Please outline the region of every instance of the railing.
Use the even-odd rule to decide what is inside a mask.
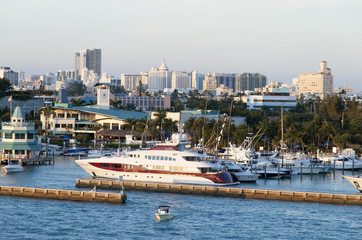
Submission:
[[[13,122],[15,123],[11,122],[3,122],[2,125],[2,127],[34,127],[34,123],[30,122]]]
[[[92,131],[96,131],[92,128],[90,128],[84,127],[86,128],[82,127],[75,127],[74,130],[79,130]]]

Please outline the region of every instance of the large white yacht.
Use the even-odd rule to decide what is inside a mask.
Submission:
[[[74,161],[92,176],[97,177],[102,177],[120,179],[127,181],[156,182],[166,183],[185,184],[218,185],[225,185],[238,184],[239,182],[236,176],[228,172],[220,171],[222,168],[219,164],[210,162],[214,157],[186,150],[180,151],[174,146],[168,146],[164,145],[145,150],[138,150],[121,153],[119,156],[111,157],[104,157],[93,159],[84,159]]]

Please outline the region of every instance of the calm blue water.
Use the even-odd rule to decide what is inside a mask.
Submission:
[[[124,204],[113,204],[63,201],[0,196],[0,239],[362,239],[362,208],[358,206],[347,206],[310,203],[304,203],[208,197],[175,194],[139,192],[128,191],[128,202]],[[0,175],[0,185],[39,187],[70,189],[75,189],[75,179],[89,177],[87,173],[74,163],[73,159],[58,158],[55,165],[25,167],[25,171],[20,173]],[[247,188],[275,189],[358,194],[358,190],[342,178],[340,170],[335,175],[303,176],[295,176],[290,179],[279,180],[259,180],[253,184],[241,184],[240,187]],[[154,222],[154,214],[158,205],[168,204],[175,215],[173,220],[165,222]],[[352,172],[345,172],[346,175],[352,175]]]

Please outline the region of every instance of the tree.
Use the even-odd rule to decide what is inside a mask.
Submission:
[[[86,102],[80,98],[76,99],[71,99],[71,104],[74,106],[84,106]]]
[[[320,131],[323,139],[327,138],[327,151],[329,148],[329,143],[330,139],[334,140],[333,139],[336,134],[336,132],[334,128],[330,122],[324,121],[319,131]]]
[[[92,125],[92,129],[94,132],[94,149],[96,149],[97,141],[97,133],[104,127],[100,124],[94,124],[96,125]]]
[[[81,82],[72,82],[71,84],[70,82],[66,88],[68,91],[68,95],[71,96],[83,96],[86,91],[86,86]]]
[[[89,139],[89,135],[87,134],[77,134],[76,137],[76,139],[83,142],[83,143]]]
[[[0,78],[0,94],[3,95],[7,92],[8,92],[12,89],[12,85],[9,80],[4,78]]]
[[[122,101],[117,99],[116,97],[114,100],[110,99],[110,104],[113,108],[118,109],[119,109],[122,103]]]
[[[127,118],[125,121],[124,127],[128,130],[131,130],[131,134],[133,135],[133,132],[135,127],[138,122],[135,118]]]
[[[162,109],[157,109],[155,114],[154,114],[156,118],[157,123],[160,125],[161,133],[161,142],[163,139],[163,122],[164,120],[167,116],[167,111],[165,109],[161,110]]]

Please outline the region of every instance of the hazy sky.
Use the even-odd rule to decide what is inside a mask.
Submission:
[[[0,27],[0,66],[8,66],[15,70],[24,70],[26,75],[55,72],[59,69],[74,69],[74,53],[85,48],[102,48],[102,70],[119,77],[121,73],[137,73],[150,70],[152,66],[160,66],[164,58],[170,70],[188,71],[197,70],[203,73],[224,72],[229,73],[258,72],[266,75],[269,81],[279,81],[290,83],[293,77],[298,77],[299,73],[318,72],[320,61],[327,61],[335,80],[335,86],[349,85],[360,91],[362,90],[362,0],[131,0],[125,1],[117,0],[1,0]]]

